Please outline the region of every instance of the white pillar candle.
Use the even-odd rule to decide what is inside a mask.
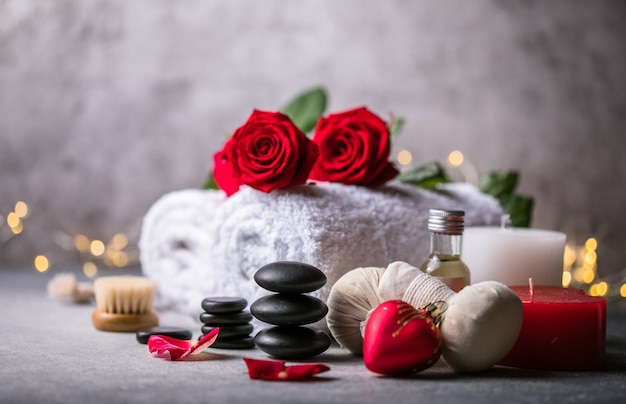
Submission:
[[[471,284],[491,280],[500,282],[506,285],[526,285],[531,277],[535,285],[562,285],[563,258],[566,238],[565,234],[560,232],[545,230],[521,228],[475,227],[469,227],[464,230],[461,257],[471,271]]]

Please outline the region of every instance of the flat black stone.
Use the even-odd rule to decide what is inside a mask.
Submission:
[[[188,340],[192,338],[192,334],[190,330],[182,328],[176,327],[158,326],[150,328],[137,331],[136,334],[137,341],[142,344],[147,344],[149,337],[153,335],[162,335],[179,339],[184,340]]]
[[[302,325],[316,322],[324,317],[328,313],[328,308],[324,302],[312,296],[295,294],[272,294],[260,298],[251,304],[250,309],[253,316],[259,320],[274,325]]]
[[[254,339],[255,345],[264,352],[277,358],[284,359],[301,359],[315,356],[322,353],[328,349],[331,344],[331,338],[324,331],[313,329],[309,327],[278,326],[264,329],[258,332]]]
[[[254,328],[252,324],[242,324],[244,325],[223,326],[219,326],[220,332],[219,330],[218,339],[228,338],[235,337],[243,337],[247,336],[252,332]],[[203,334],[207,334],[211,331],[217,327],[205,325],[201,327],[201,331]]]
[[[250,349],[255,348],[254,338],[250,336],[245,337],[223,338],[219,338],[208,348],[225,349]],[[202,338],[203,334],[199,337]]]
[[[243,310],[247,305],[247,300],[243,298],[237,297],[232,297],[218,296],[216,297],[208,297],[202,300],[201,305],[203,309],[208,313],[214,314],[229,313],[237,312]]]
[[[226,325],[233,325],[246,324],[250,322],[253,318],[252,314],[248,311],[240,311],[235,313],[210,314],[205,312],[201,313],[199,317],[201,322],[207,325],[215,326]]]
[[[327,279],[324,273],[317,268],[311,265],[299,262],[287,261],[278,261],[264,266],[257,270],[254,276],[254,280],[258,285],[267,290],[279,293],[308,293],[319,289],[326,283]]]

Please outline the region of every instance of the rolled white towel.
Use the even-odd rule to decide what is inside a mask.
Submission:
[[[464,209],[466,225],[494,225],[500,222],[502,211],[496,200],[482,193],[473,185],[457,183],[446,185],[436,192],[395,183],[376,189],[332,183],[319,183],[265,193],[244,186],[228,199],[221,191],[184,190],[167,194],[155,203],[145,216],[140,241],[140,258],[144,273],[158,282],[160,295],[164,302],[195,315],[199,314],[201,298],[211,295],[233,295],[245,297],[250,303],[268,292],[261,289],[253,280],[254,273],[262,266],[275,261],[286,260],[304,262],[318,267],[328,278],[327,284],[319,291],[312,293],[325,301],[333,284],[344,274],[354,268],[367,266],[384,267],[390,262],[401,261],[418,264],[425,259],[429,249],[427,226],[428,208]]]
[[[165,194],[151,207],[144,217],[139,244],[141,266],[144,273],[158,282],[158,295],[154,305],[158,308],[167,308],[197,314],[200,310],[200,303],[203,297],[203,288],[211,291],[212,287],[201,287],[201,285],[215,285],[217,273],[211,266],[210,246],[214,244],[214,233],[210,231],[216,216],[215,207],[220,205],[226,198],[222,193],[190,189]]]

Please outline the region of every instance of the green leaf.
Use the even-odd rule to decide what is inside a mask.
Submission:
[[[211,171],[203,187],[203,189],[208,190],[218,190],[220,189],[218,185],[215,181],[214,174],[213,176],[213,171]]]
[[[280,110],[289,117],[297,127],[307,134],[315,128],[319,119],[325,113],[327,102],[327,96],[325,90],[321,87],[315,87],[298,95]]]
[[[516,227],[529,227],[532,220],[532,214],[534,203],[534,198],[518,195],[507,195],[499,199],[502,209],[510,215],[511,222],[511,226]]]
[[[405,123],[405,119],[401,117],[392,117],[391,121],[389,123],[389,129],[390,139],[393,140],[397,137],[399,133],[403,128]]]
[[[441,165],[437,162],[431,162],[406,172],[402,173],[395,178],[398,182],[409,184],[428,189],[435,189],[438,184],[451,182],[447,174]]]
[[[499,198],[509,195],[512,195],[518,183],[518,173],[513,171],[505,171],[503,172],[494,172],[484,175],[479,178],[478,187],[481,191],[494,197]]]
[[[499,202],[504,212],[510,214],[511,226],[516,227],[529,227],[531,223],[534,204],[533,198],[515,194],[515,190],[518,184],[519,176],[517,172],[511,171],[505,171],[501,172],[494,172],[481,176],[479,180],[478,186],[481,191],[496,198]]]

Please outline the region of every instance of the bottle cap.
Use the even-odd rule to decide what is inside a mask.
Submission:
[[[464,211],[457,210],[429,209],[428,230],[431,232],[453,235],[462,235],[464,228]]]

